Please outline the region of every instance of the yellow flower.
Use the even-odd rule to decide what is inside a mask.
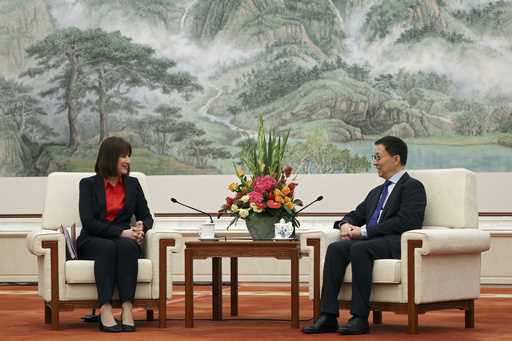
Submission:
[[[245,174],[242,168],[238,166],[236,166],[236,173],[237,177],[241,178],[241,176],[242,178]]]
[[[291,202],[287,202],[285,205],[290,209],[293,209],[294,207],[294,203],[290,201]]]
[[[291,202],[291,201],[290,197],[286,197],[288,196],[284,197],[284,202],[287,203]]]
[[[276,188],[274,191],[274,195],[275,197],[280,196],[284,196],[284,195],[280,190]]]
[[[288,195],[291,191],[288,186],[286,186],[282,188],[281,191],[284,195]]]
[[[228,185],[228,189],[233,192],[235,192],[237,190],[238,186],[238,184],[233,182],[234,183],[232,183]]]

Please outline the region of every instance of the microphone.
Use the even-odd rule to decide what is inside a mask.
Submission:
[[[316,199],[300,209],[293,215],[291,220],[292,222],[293,229],[292,233],[290,237],[291,239],[295,239],[296,237],[295,231],[300,225],[300,224],[296,217],[299,213],[312,205],[317,202],[323,200],[324,197],[322,196],[318,196]]]
[[[299,210],[294,214],[294,217],[298,215],[298,213],[299,213],[315,203],[319,201],[323,200],[324,197],[322,196],[318,196],[315,200],[310,203]]]
[[[193,210],[201,213],[208,216],[210,219],[210,223],[213,223],[213,219],[211,215],[205,212],[187,205],[180,202],[176,199],[174,198],[170,198],[171,202],[178,204]]]

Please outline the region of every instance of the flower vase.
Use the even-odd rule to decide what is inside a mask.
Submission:
[[[253,240],[270,240],[274,238],[275,234],[274,224],[280,222],[280,217],[264,214],[251,213],[245,220],[247,228]]]

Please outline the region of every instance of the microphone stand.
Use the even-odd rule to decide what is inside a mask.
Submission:
[[[292,239],[296,239],[296,224],[298,228],[299,225],[300,227],[300,224],[296,218],[300,212],[304,210],[312,205],[317,202],[323,200],[324,197],[323,196],[319,196],[313,201],[296,212],[295,213],[292,217],[291,221],[292,221],[293,230],[291,235],[290,238]]]
[[[205,212],[190,206],[180,202],[176,199],[174,198],[170,198],[171,202],[175,203],[188,208],[190,209],[198,212],[208,216],[210,220],[210,223],[214,223],[211,215]]]

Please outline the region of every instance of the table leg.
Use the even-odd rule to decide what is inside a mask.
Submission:
[[[218,257],[212,257],[212,318],[214,320],[222,320],[222,258]]]
[[[320,312],[320,239],[315,238],[311,238],[306,241],[307,245],[313,247],[313,295],[313,320],[315,321],[319,318]]]
[[[193,328],[193,289],[194,291],[193,284],[193,259],[191,253],[189,249],[185,249],[185,328]]]
[[[230,274],[231,278],[230,282],[231,288],[231,316],[238,316],[238,258],[236,257],[232,257],[231,260],[231,269]]]
[[[297,250],[291,257],[291,328],[299,328],[299,251]]]

